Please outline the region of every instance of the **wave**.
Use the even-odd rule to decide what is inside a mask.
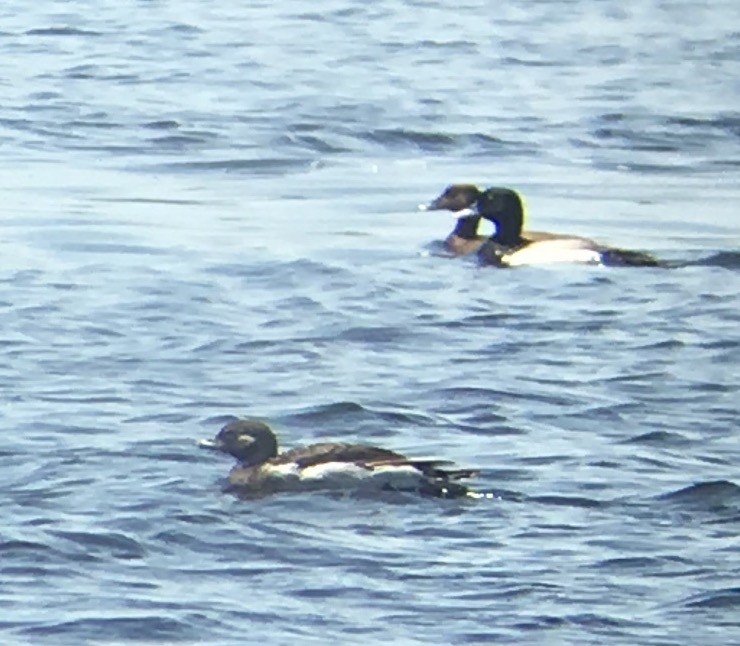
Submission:
[[[677,267],[701,266],[706,267],[717,267],[735,270],[740,268],[740,251],[721,251],[713,254],[707,257],[677,265]]]
[[[721,508],[740,505],[740,487],[732,482],[723,480],[696,483],[675,491],[660,495],[659,499],[666,500],[694,507],[698,505],[707,508]]]
[[[51,27],[47,28],[36,28],[25,31],[25,35],[38,36],[102,36],[104,33],[95,31],[85,30],[69,27]]]
[[[695,595],[685,602],[686,607],[699,608],[740,608],[740,587],[718,590],[714,590],[710,592]]]

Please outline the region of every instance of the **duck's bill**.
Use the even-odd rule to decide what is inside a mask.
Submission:
[[[443,209],[447,208],[441,203],[441,198],[437,198],[431,202],[427,204],[420,204],[416,207],[420,211],[445,210]]]
[[[210,439],[201,439],[197,441],[197,445],[201,448],[212,450],[220,450],[221,446],[217,441]]]
[[[438,198],[427,204],[421,204],[417,205],[417,210],[423,212],[441,210],[449,210],[449,208],[440,202],[442,198]],[[468,207],[459,211],[453,211],[452,215],[457,218],[465,217],[478,214],[475,208]]]

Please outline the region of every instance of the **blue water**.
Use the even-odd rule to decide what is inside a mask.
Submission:
[[[0,641],[4,644],[165,643],[622,644],[740,644],[740,396],[740,82],[740,3],[566,1],[514,3],[338,0],[321,3],[5,1],[0,9],[0,417],[3,443],[0,449]],[[286,447],[326,439],[358,440],[482,469],[475,487],[493,499],[461,500],[292,494],[241,502],[219,490],[232,461],[197,449],[196,439],[213,435],[230,415],[259,416],[272,422]],[[414,211],[453,180],[513,186],[526,195],[532,229],[580,233],[607,243],[650,251],[679,268],[637,270],[571,266],[496,270],[427,252],[453,226],[449,216]]]

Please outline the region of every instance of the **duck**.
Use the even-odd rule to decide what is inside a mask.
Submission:
[[[452,211],[458,218],[457,225],[445,242],[447,250],[460,249],[459,256],[475,252],[482,263],[502,267],[568,262],[597,264],[615,266],[638,266],[657,267],[663,264],[645,252],[614,248],[581,236],[567,235],[538,231],[523,231],[524,209],[522,197],[516,190],[504,187],[492,187],[483,190],[473,184],[451,184],[428,205],[419,205],[423,211],[446,210]],[[490,220],[495,227],[495,234],[482,240],[476,232],[481,219]]]
[[[483,216],[469,206],[476,202],[481,191],[475,185],[467,184],[450,185],[444,193],[430,203],[418,205],[418,211],[447,210],[452,210],[457,217],[457,221],[453,230],[445,239],[443,243],[444,248],[451,256],[463,256],[477,253],[480,249],[489,239],[489,235],[482,235],[478,232]],[[527,231],[522,233],[522,237],[531,242],[547,239],[553,235],[545,232]],[[441,200],[452,187],[457,188],[456,195],[452,197],[456,204]],[[457,205],[458,209],[453,208]]]
[[[243,418],[232,421],[223,426],[213,439],[203,439],[198,442],[200,447],[226,453],[237,459],[239,464],[230,470],[226,490],[239,494],[262,494],[284,491],[320,489],[361,489],[412,492],[427,496],[445,498],[466,496],[470,490],[458,481],[477,476],[477,470],[442,468],[450,461],[424,458],[411,458],[391,450],[370,445],[339,442],[323,442],[279,452],[277,436],[268,424],[258,419]]]

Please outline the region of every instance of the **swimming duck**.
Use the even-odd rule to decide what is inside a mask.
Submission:
[[[458,218],[458,224],[445,242],[449,250],[453,247],[470,249],[466,253],[476,252],[483,263],[499,266],[512,266],[561,262],[590,263],[621,266],[661,266],[660,262],[646,253],[608,247],[584,237],[532,231],[523,232],[524,210],[521,197],[514,189],[495,187],[482,190],[471,184],[455,184],[447,187],[444,192],[427,205],[421,206],[422,210],[451,210]],[[481,218],[491,221],[496,229],[494,235],[482,242],[477,234],[477,227]],[[458,242],[462,238],[466,243]]]
[[[469,206],[476,202],[481,192],[475,185],[460,184],[451,186],[441,195],[429,204],[421,204],[417,207],[420,211],[441,210],[449,210],[454,211],[457,218],[456,226],[444,241],[445,250],[454,255],[458,256],[476,253],[489,240],[489,236],[477,233],[483,216]],[[534,231],[521,232],[523,238],[531,242],[551,238],[553,234]],[[456,194],[449,200],[443,200],[451,188],[456,188]]]
[[[432,459],[412,459],[391,450],[363,444],[337,443],[319,443],[279,453],[276,435],[266,423],[252,419],[239,419],[226,424],[212,440],[200,440],[199,446],[230,454],[241,462],[229,472],[227,489],[234,492],[253,493],[320,488],[367,488],[379,490],[410,491],[437,497],[455,497],[468,495],[468,489],[456,481],[477,475],[476,471],[468,469],[444,469],[440,467],[448,461]]]

